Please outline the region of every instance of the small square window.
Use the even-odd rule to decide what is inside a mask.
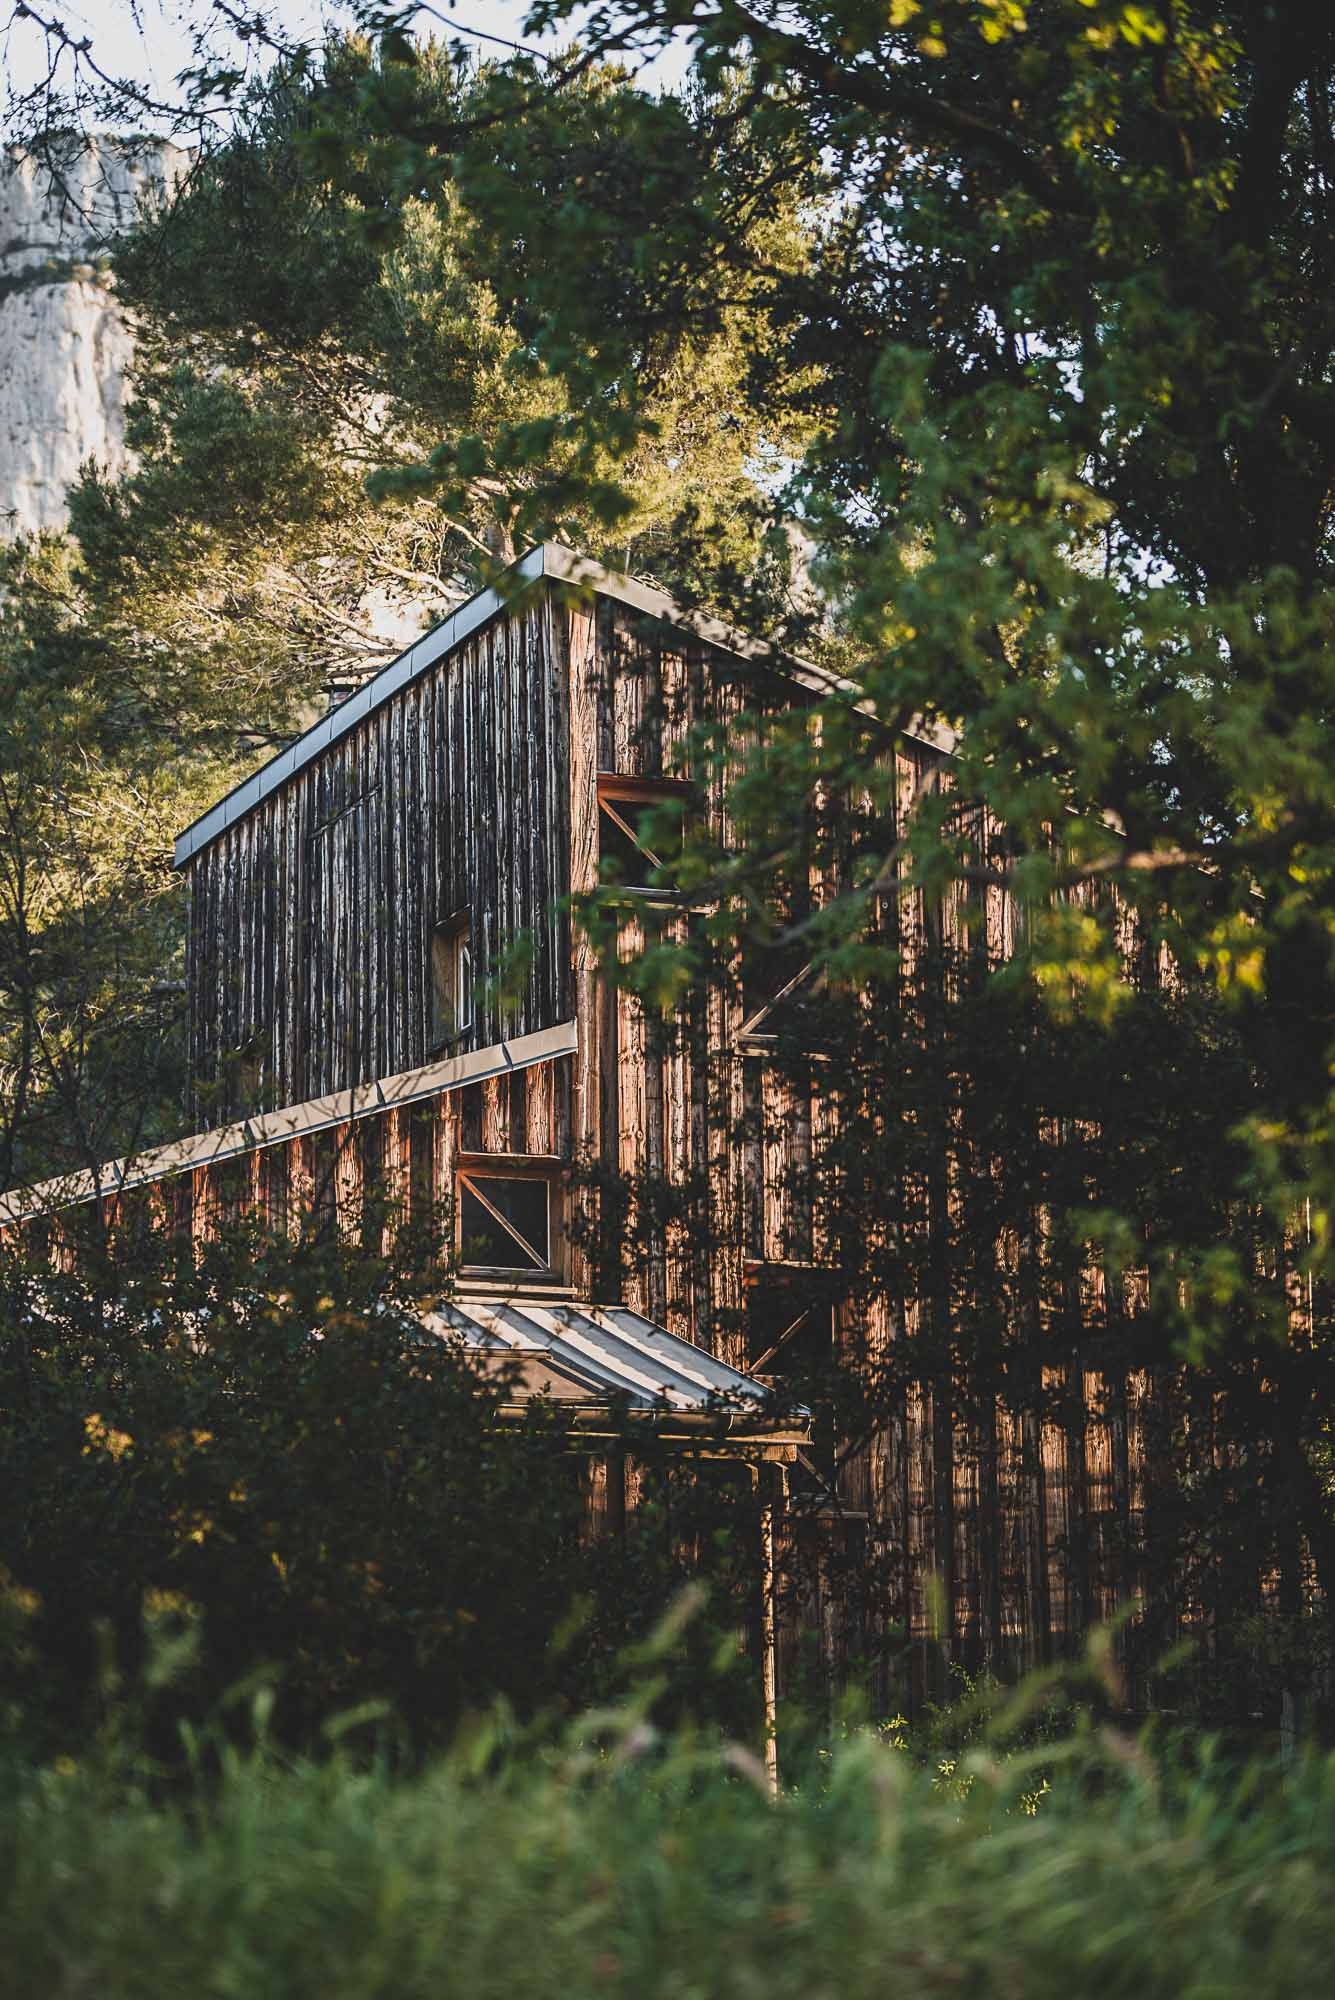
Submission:
[[[456,1237],[460,1271],[466,1274],[521,1276],[537,1282],[554,1280],[558,1275],[557,1168],[543,1161],[514,1161],[486,1156],[458,1168],[456,1187]]]
[[[604,773],[598,780],[600,875],[604,886],[626,890],[637,895],[673,899],[674,891],[654,882],[653,877],[681,853],[685,814],[692,797],[692,788],[682,781],[667,779],[630,779]],[[670,824],[664,824],[664,807],[670,808]]]
[[[434,929],[431,937],[430,954],[431,995],[431,1049],[437,1049],[459,1041],[472,1029],[474,1014],[474,979],[470,924],[467,915],[460,915]]]
[[[783,964],[774,977],[783,982],[769,988],[768,994],[754,977],[743,981],[744,1018],[738,1032],[738,1043],[742,1048],[762,1052],[784,1043],[799,1043],[809,1050],[819,1015],[814,1004],[826,985],[824,977],[809,961],[793,971]]]
[[[831,1301],[821,1285],[819,1273],[809,1266],[772,1264],[751,1267],[747,1272],[746,1295],[748,1370],[765,1378],[794,1380],[809,1394],[828,1373],[833,1351],[833,1317]]]

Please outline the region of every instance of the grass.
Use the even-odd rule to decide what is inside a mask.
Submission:
[[[501,1757],[486,1740],[414,1775],[335,1753],[321,1763],[228,1752],[205,1782],[163,1790],[110,1757],[54,1769],[13,1769],[0,1810],[0,1956],[7,1992],[55,2000],[95,1994],[101,2000],[417,2000],[417,1996],[761,2000],[854,2000],[863,1995],[1100,1996],[1100,2000],[1285,1995],[1326,1990],[1335,1958],[1335,1759],[1314,1758],[1285,1773],[1262,1765],[1228,1768],[1203,1751],[1166,1753],[1088,1726],[1065,1745],[1006,1760],[983,1748],[967,1754],[968,1783],[942,1789],[899,1748],[855,1731],[776,1806],[747,1752],[683,1737],[660,1743],[631,1708],[546,1749]],[[1041,1759],[1052,1781],[1036,1812],[1025,1811]]]

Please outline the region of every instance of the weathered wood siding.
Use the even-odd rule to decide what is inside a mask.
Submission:
[[[823,1248],[800,1172],[835,1130],[839,1106],[820,1075],[780,1078],[762,1054],[738,1047],[742,1001],[723,981],[691,995],[671,1033],[599,972],[592,946],[555,907],[598,881],[598,776],[646,779],[673,773],[693,725],[803,698],[789,683],[603,599],[571,608],[552,591],[522,616],[499,616],[195,860],[191,976],[200,1124],[231,1113],[226,1058],[261,1039],[271,1061],[270,1101],[288,1104],[426,1060],[429,1012],[428,941],[433,926],[469,906],[483,979],[503,941],[526,929],[537,943],[526,989],[508,1018],[480,1010],[474,1045],[576,1019],[574,1057],[442,1096],[431,1111],[391,1112],[338,1136],[274,1149],[248,1197],[278,1213],[350,1215],[368,1172],[425,1200],[450,1197],[458,1152],[549,1153],[572,1162],[579,1218],[565,1274],[578,1295],[624,1300],[745,1368],[747,1284],[778,1266],[822,1261]],[[1215,1413],[1195,1407],[1179,1371],[1150,1372],[1132,1360],[1145,1279],[1133,1271],[1114,1287],[1087,1273],[1076,1334],[1048,1353],[1040,1377],[1009,1393],[904,1368],[901,1404],[839,1466],[841,1514],[813,1528],[803,1610],[831,1664],[854,1653],[881,1662],[888,1701],[948,1693],[950,1665],[1010,1667],[1049,1660],[1121,1604],[1139,1604],[1142,1659],[1209,1625],[1210,1560],[1176,1576],[1175,1492],[1214,1454]],[[879,1294],[843,1304],[836,1332],[846,1356],[899,1357],[930,1332],[931,1301]],[[1039,1213],[984,1245],[1003,1306],[997,1340],[1054,1312],[1037,1276]],[[958,897],[934,908],[903,896],[891,917],[907,964],[933,940],[966,936]],[[951,781],[948,759],[906,737],[893,748],[895,813]],[[992,887],[966,941],[994,965],[1015,950],[1017,910]],[[945,1171],[952,1133],[941,1109],[941,1173],[906,1202],[895,1227],[921,1229],[963,1197]],[[699,807],[726,836],[725,782],[717,773],[698,786]],[[1256,1609],[1276,1593],[1274,1561],[1257,1548]],[[605,1229],[618,1178],[633,1190],[624,1228]],[[187,1199],[206,1228],[213,1180],[202,1171]],[[873,1572],[883,1586],[874,1615],[858,1609],[860,1587]]]
[[[189,978],[197,1126],[213,1125],[256,1107],[248,1084],[262,1059],[269,1105],[293,1103],[422,1064],[430,1054],[430,938],[434,927],[469,909],[477,973],[477,1012],[470,1045],[481,1047],[552,1025],[570,1015],[568,931],[556,912],[568,882],[568,719],[550,595],[521,615],[502,614],[398,693],[193,859]],[[502,1009],[487,990],[503,951],[522,932],[535,945],[523,988]]]
[[[577,1137],[584,1162],[605,1177],[659,1184],[664,1196],[653,1213],[631,1212],[625,1239],[611,1263],[578,1275],[606,1296],[622,1297],[674,1331],[704,1344],[734,1365],[746,1365],[741,1326],[745,1262],[785,1232],[775,1206],[785,1198],[776,1179],[768,1196],[736,1141],[747,1093],[761,1090],[760,1071],[731,1062],[741,1004],[722,985],[695,994],[670,1031],[649,1016],[634,996],[597,975],[587,942],[575,939],[580,1040]],[[691,734],[700,724],[727,724],[747,712],[790,706],[802,691],[772,670],[747,663],[677,631],[650,624],[607,600],[571,618],[571,652],[573,887],[578,892],[595,886],[598,867],[598,776],[644,779],[688,777],[695,783],[695,804],[715,834],[726,837],[726,772],[693,770],[687,760]],[[630,925],[622,949],[636,951],[640,932]],[[690,919],[668,918],[669,930]]]
[[[158,1200],[175,1226],[204,1238],[230,1210],[260,1215],[275,1229],[299,1233],[315,1224],[350,1236],[363,1228],[369,1209],[394,1230],[404,1220],[429,1216],[446,1228],[451,1220],[459,1155],[509,1157],[518,1154],[570,1160],[572,1060],[567,1055],[441,1091],[437,1095],[281,1141],[223,1163],[198,1167],[116,1201]]]
[[[1216,1412],[1190,1412],[1186,1377],[1173,1365],[1151,1372],[1136,1362],[1136,1317],[1146,1309],[1145,1273],[1131,1271],[1111,1289],[1098,1269],[1084,1274],[1078,1311],[1043,1292],[1036,1247],[1047,1220],[1036,1208],[1024,1238],[1004,1235],[973,1253],[993,1263],[998,1342],[1059,1319],[1066,1329],[1032,1382],[983,1391],[961,1371],[914,1381],[910,1362],[900,1402],[869,1439],[839,1453],[839,1514],[800,1527],[790,1546],[807,1548],[794,1607],[832,1670],[851,1657],[878,1663],[882,1699],[901,1706],[959,1691],[951,1668],[1008,1670],[1037,1665],[1078,1648],[1091,1625],[1129,1607],[1137,1613],[1119,1640],[1133,1699],[1164,1652],[1184,1634],[1208,1646],[1220,1553],[1182,1548],[1177,1531],[1178,1495],[1217,1460]],[[745,1368],[747,1285],[778,1267],[822,1259],[818,1223],[802,1193],[803,1172],[839,1115],[814,1063],[806,1079],[777,1074],[762,1054],[737,1046],[743,1011],[738,995],[722,986],[692,995],[670,1034],[628,994],[597,978],[587,947],[577,943],[580,1042],[575,1139],[606,1185],[620,1175],[632,1189],[616,1259],[579,1277]],[[596,880],[596,774],[651,777],[668,772],[693,722],[728,719],[783,688],[675,635],[647,632],[617,606],[601,606],[572,627],[574,887]],[[942,942],[992,968],[1015,951],[1021,913],[995,885],[972,912],[955,893],[934,908],[906,895],[885,913],[907,966]],[[873,1368],[929,1332],[930,1300],[851,1296],[838,1311],[837,1337],[847,1357],[865,1355]],[[939,1172],[906,1198],[897,1227],[923,1229],[962,1199],[946,1162],[967,1149],[952,1128],[942,1089]],[[907,736],[893,748],[896,812],[901,824],[924,794],[951,784],[949,758]],[[1273,1556],[1256,1549],[1255,1611],[1276,1588]],[[701,809],[725,832],[724,782],[715,776],[701,792]],[[1139,948],[1129,929],[1123,944],[1129,963]],[[876,1612],[863,1609],[874,1576]],[[941,1051],[943,1084],[953,1059]]]

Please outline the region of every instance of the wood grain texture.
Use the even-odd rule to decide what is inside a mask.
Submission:
[[[808,1196],[812,1162],[839,1134],[839,1102],[819,1073],[781,1078],[761,1049],[740,1047],[741,999],[729,981],[705,984],[666,1022],[603,973],[571,906],[599,881],[598,778],[694,777],[696,807],[728,842],[727,772],[683,770],[696,725],[718,727],[741,757],[743,712],[806,698],[678,630],[655,628],[621,602],[569,600],[551,587],[520,613],[502,611],[193,859],[189,973],[198,1124],[212,1127],[249,1108],[240,1095],[262,1060],[266,1101],[279,1106],[415,1067],[430,1059],[432,928],[467,910],[479,969],[476,1046],[576,1019],[576,1053],[384,1114],[383,1128],[342,1147],[308,1137],[270,1149],[243,1196],[291,1229],[351,1215],[370,1176],[392,1200],[449,1206],[459,1151],[556,1156],[573,1169],[567,1276],[578,1296],[622,1300],[745,1367],[748,1288],[771,1266],[827,1257]],[[906,1704],[952,1691],[952,1666],[1026,1667],[1059,1658],[1092,1620],[1154,1601],[1145,1655],[1212,1625],[1209,1579],[1177,1586],[1155,1554],[1174,1542],[1177,1464],[1184,1456],[1222,1479],[1231,1469],[1219,1412],[1193,1405],[1179,1374],[1132,1363],[1147,1278],[1132,1270],[1110,1287],[1094,1268],[1062,1291],[1045,1278],[1047,1218],[1036,1196],[1030,1214],[973,1252],[996,1307],[996,1370],[977,1391],[962,1362],[928,1379],[914,1352],[940,1351],[953,1303],[944,1281],[917,1297],[850,1297],[838,1309],[839,1343],[902,1384],[897,1405],[844,1457],[837,1483],[847,1522],[825,1526],[809,1600],[827,1660],[872,1648],[884,1697]],[[954,996],[1018,949],[1023,919],[1012,898],[995,883],[981,895],[885,895],[874,916],[899,949],[905,997],[934,945],[951,944]],[[897,1192],[897,1210],[867,1254],[892,1270],[897,1242],[937,1227],[962,1232],[989,1170],[966,1162],[957,1065],[939,1051],[938,1100],[913,1115],[937,1165]],[[885,810],[900,834],[920,802],[951,789],[952,767],[942,752],[903,736],[848,817]],[[1258,1557],[1257,1604],[1302,1602],[1311,1564],[1295,1549],[1278,1570]],[[869,1618],[838,1596],[839,1534],[883,1587]],[[205,1241],[230,1198],[219,1174],[202,1168],[189,1184],[191,1227]],[[1118,945],[1143,984],[1171,983],[1173,967],[1119,915]],[[518,935],[533,942],[523,975],[503,999],[487,982]],[[619,1174],[638,1184],[623,1233],[610,1238],[608,1193]],[[978,857],[994,852],[1005,830],[980,817],[966,832]],[[826,861],[804,886],[813,907],[838,890],[837,869]],[[651,1182],[660,1185],[661,1213],[644,1203]],[[682,935],[687,913],[656,921]],[[1309,1303],[1293,1284],[1295,1324]]]
[[[251,1079],[262,1061],[268,1103],[293,1103],[424,1063],[431,1056],[430,941],[433,928],[466,909],[471,916],[477,972],[474,1047],[516,1037],[570,1016],[569,932],[558,905],[569,889],[567,724],[550,607],[543,603],[519,616],[502,613],[192,859],[188,968],[196,1123],[205,1128],[260,1107]],[[494,976],[521,935],[532,945],[526,974],[512,995],[495,992]]]

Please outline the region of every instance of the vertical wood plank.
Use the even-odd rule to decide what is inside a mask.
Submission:
[[[591,612],[571,607],[556,614],[555,632],[564,659],[569,721],[570,892],[575,899],[596,887],[598,876],[598,816],[596,787],[598,750],[598,665],[595,618]],[[572,946],[572,978],[577,1037],[572,1084],[572,1138],[576,1166],[587,1176],[606,1157],[614,1158],[612,1133],[604,1126],[598,969],[593,944],[575,916]],[[570,1282],[586,1296],[592,1288],[593,1270],[584,1244],[572,1242],[569,1249]],[[585,1184],[578,1193],[585,1229],[597,1224],[596,1194]]]

